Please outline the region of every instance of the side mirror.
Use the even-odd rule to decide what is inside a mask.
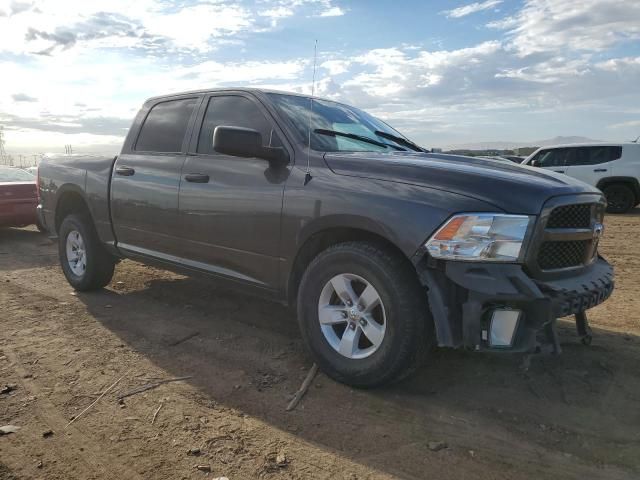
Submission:
[[[536,167],[540,166],[539,165],[539,164],[538,160],[534,160],[536,159],[529,161],[529,166]]]
[[[213,149],[217,152],[228,155],[247,158],[261,158],[269,161],[272,166],[279,167],[288,164],[289,160],[288,152],[283,147],[263,147],[261,133],[255,130],[246,128],[230,126],[219,126],[215,128],[213,136]]]

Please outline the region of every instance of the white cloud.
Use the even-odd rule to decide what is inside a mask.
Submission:
[[[640,2],[636,0],[526,0],[524,7],[516,15],[488,24],[491,28],[507,30],[507,34],[511,41],[511,46],[521,56],[549,52],[558,53],[569,50],[576,51],[601,51],[623,41],[640,40]]]
[[[212,38],[220,37],[224,35],[235,35],[250,28],[253,24],[253,19],[250,11],[235,5],[213,4],[203,4],[183,8],[175,13],[151,16],[143,21],[148,32],[154,35],[168,37],[178,48],[192,48],[201,51],[206,51],[213,47],[208,41]]]
[[[285,44],[300,33],[278,27],[300,21],[321,25],[320,17],[347,13],[346,2],[335,0],[198,0],[170,5],[162,0],[84,0],[81,5],[74,1],[37,0],[14,9],[11,2],[0,0],[0,69],[3,73],[3,88],[0,92],[0,121],[6,128],[9,151],[31,138],[33,146],[75,144],[88,148],[91,142],[102,147],[118,144],[142,101],[151,96],[175,91],[245,84],[310,94],[312,61],[294,57],[285,49],[244,49],[243,45],[265,37]],[[604,138],[602,130],[633,139],[639,114],[640,52],[629,40],[640,38],[639,1],[585,0],[527,0],[515,14],[490,25],[488,40],[458,48],[446,48],[446,38],[437,46],[391,43],[383,39],[353,39],[348,29],[335,31],[341,50],[319,52],[316,93],[364,107],[427,145],[476,140],[495,131],[502,137],[524,138],[517,132],[531,131],[533,138],[544,138],[536,129],[577,128],[584,124],[597,125],[600,131],[590,133],[577,130],[552,132]],[[457,12],[469,16],[469,6],[483,6],[490,2],[476,2]],[[434,20],[454,26],[441,16]]]
[[[337,6],[333,6],[323,11],[318,15],[321,17],[327,17],[342,16],[346,13],[342,8]]]
[[[632,121],[627,121],[614,124],[608,126],[607,128],[612,129],[629,128],[633,128],[637,127],[640,133],[640,120],[630,120]]]
[[[348,60],[328,60],[324,62],[319,66],[328,71],[330,75],[337,75],[348,72],[347,71],[352,62]]]
[[[459,18],[475,13],[492,8],[502,3],[502,0],[487,0],[483,2],[476,2],[466,5],[449,10],[441,12],[449,18]]]

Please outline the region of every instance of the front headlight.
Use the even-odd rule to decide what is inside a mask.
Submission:
[[[440,259],[481,261],[514,262],[519,260],[526,233],[532,217],[524,215],[516,215],[481,213],[456,214],[446,222],[427,242],[425,246],[432,257]]]

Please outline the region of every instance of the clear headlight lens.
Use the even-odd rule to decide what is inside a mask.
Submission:
[[[524,215],[471,213],[455,215],[444,224],[426,243],[426,247],[431,256],[440,259],[482,261],[514,262],[519,260],[523,242],[531,219],[531,217]]]

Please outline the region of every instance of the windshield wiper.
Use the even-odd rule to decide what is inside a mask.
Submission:
[[[315,129],[314,133],[322,135],[331,136],[335,137],[339,136],[367,143],[385,148],[389,147],[393,148],[397,150],[406,150],[400,147],[377,141],[368,137],[350,133],[324,129]]]
[[[388,139],[405,146],[410,148],[415,151],[422,152],[426,152],[423,148],[412,142],[404,138],[397,136],[381,131],[375,131],[374,133],[379,136]]]

